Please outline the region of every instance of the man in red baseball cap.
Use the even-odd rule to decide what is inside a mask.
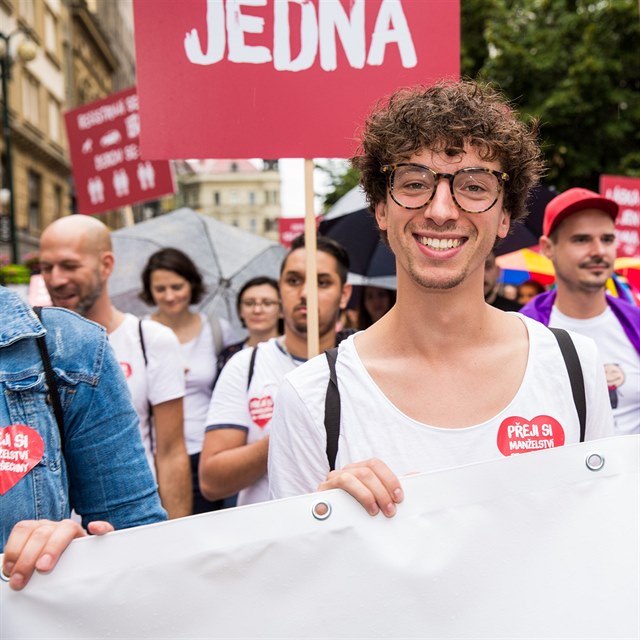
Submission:
[[[538,320],[549,326],[564,328],[589,336],[596,342],[604,364],[614,417],[615,433],[621,435],[640,432],[640,308],[606,293],[606,283],[613,271],[616,254],[615,221],[619,209],[616,202],[584,188],[572,188],[554,198],[546,207],[540,244],[542,253],[553,262],[556,274],[556,289],[539,295],[521,309],[521,313]]]

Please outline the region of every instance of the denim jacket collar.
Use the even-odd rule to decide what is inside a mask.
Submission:
[[[4,286],[0,286],[0,347],[5,347],[25,337],[39,336],[44,335],[46,331],[31,308],[16,295]]]

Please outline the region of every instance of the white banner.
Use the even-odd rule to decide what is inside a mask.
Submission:
[[[395,518],[371,517],[345,493],[333,491],[204,515],[73,542],[52,575],[37,575],[23,592],[12,592],[4,581],[0,585],[1,637],[9,639],[140,638],[636,638],[640,636],[639,480],[640,436],[628,436],[547,450],[404,479],[405,499]],[[311,512],[318,500],[327,502],[332,509],[327,519],[319,520]]]

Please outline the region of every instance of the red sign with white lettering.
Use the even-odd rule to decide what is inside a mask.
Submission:
[[[356,150],[357,130],[375,103],[401,86],[432,83],[440,78],[459,78],[460,50],[460,0],[134,0],[138,87],[142,121],[141,146],[146,158],[350,157]]]
[[[305,229],[305,218],[278,218],[279,228],[279,242],[287,249],[289,249],[293,240],[298,236],[304,233]]]
[[[154,199],[175,192],[174,181],[169,161],[151,161],[141,156],[139,149],[140,122],[138,96],[135,87],[64,113],[69,145],[79,213],[87,214],[101,213],[120,207]]]
[[[600,193],[606,197],[618,203],[619,207],[619,213],[616,221],[617,257],[640,257],[640,178],[608,175],[600,175]]]

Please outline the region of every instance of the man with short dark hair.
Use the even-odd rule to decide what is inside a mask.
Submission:
[[[335,471],[328,454],[336,440],[324,422],[327,415],[329,369],[326,357],[316,357],[287,376],[280,388],[270,436],[269,475],[272,496],[276,498],[332,488],[344,488],[372,514],[393,515],[403,498],[400,476],[478,462],[581,440],[580,418],[573,399],[570,376],[554,333],[535,321],[490,307],[484,300],[484,264],[497,239],[507,236],[511,222],[526,215],[525,202],[543,167],[535,136],[500,95],[486,85],[470,82],[440,82],[429,88],[402,89],[378,105],[365,124],[361,154],[353,160],[379,228],[397,259],[397,304],[375,324],[342,342],[335,368],[340,404]],[[584,373],[586,400],[585,439],[593,439],[611,434],[612,417],[594,342],[576,334],[572,337]]]
[[[537,296],[521,310],[523,314],[535,319],[548,326],[564,328],[591,337],[596,343],[604,363],[606,378],[614,420],[614,433],[621,435],[640,433],[640,308],[606,293],[606,284],[613,272],[616,255],[615,220],[618,213],[617,203],[594,192],[581,188],[572,188],[554,198],[546,206],[540,245],[542,251],[553,263],[556,274],[556,289]]]
[[[222,370],[214,390],[208,414],[206,432],[200,463],[200,485],[202,493],[210,500],[222,499],[239,492],[238,504],[243,505],[268,500],[267,456],[270,424],[278,388],[284,376],[307,360],[307,297],[306,250],[304,236],[299,236],[293,243],[282,264],[279,284],[284,324],[284,335],[261,343],[252,349],[245,349],[233,356]],[[346,250],[333,240],[319,235],[317,242],[317,266],[319,327],[320,352],[336,345],[336,322],[342,309],[346,308],[351,292],[351,285],[346,284],[349,262]]]

